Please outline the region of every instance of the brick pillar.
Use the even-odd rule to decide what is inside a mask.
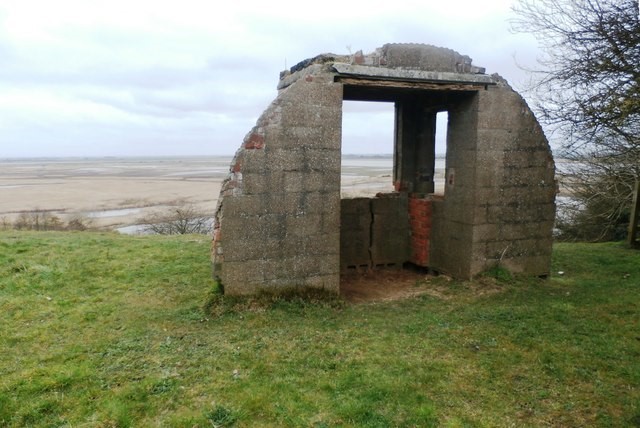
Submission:
[[[429,249],[432,221],[431,223],[432,213],[432,201],[429,197],[425,197],[419,194],[410,194],[408,202],[409,210],[409,222],[411,234],[411,262],[418,266],[427,267],[429,262]]]

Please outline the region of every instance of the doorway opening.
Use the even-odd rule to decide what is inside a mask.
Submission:
[[[431,194],[444,191],[445,161],[448,115],[441,98],[426,94],[388,93],[374,96],[343,100],[342,132],[341,211],[341,268],[343,272],[377,269],[384,267],[402,268],[408,263],[421,268],[427,267],[431,214],[430,210]]]

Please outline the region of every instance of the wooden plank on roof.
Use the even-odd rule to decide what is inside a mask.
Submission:
[[[349,85],[362,87],[381,88],[416,89],[423,90],[476,91],[487,88],[485,83],[441,83],[414,81],[391,80],[369,79],[339,76],[335,79],[345,85]]]

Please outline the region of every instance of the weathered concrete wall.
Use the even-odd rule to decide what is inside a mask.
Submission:
[[[430,267],[435,270],[447,273],[456,277],[465,278],[471,277],[472,235],[474,222],[475,196],[476,155],[477,139],[477,91],[449,108],[449,119],[447,135],[447,145],[444,199],[433,202],[432,225],[430,245]],[[493,168],[493,165],[486,165],[485,168]]]
[[[372,219],[370,198],[350,198],[341,200],[341,219],[340,258],[341,270],[345,271],[349,269],[362,269],[366,270],[371,268],[371,256],[370,252],[371,240],[371,229]]]
[[[283,89],[246,137],[233,162],[230,174],[223,186],[216,215],[213,250],[214,273],[228,294],[250,294],[261,288],[304,287],[315,287],[338,291],[339,283],[341,123],[342,86],[335,83],[322,65],[312,65],[290,79],[289,85]]]
[[[430,251],[432,268],[460,277],[467,278],[498,264],[513,271],[534,275],[545,275],[549,273],[555,205],[556,184],[554,180],[555,168],[548,143],[538,123],[523,99],[496,75],[497,85],[475,94],[449,111],[447,166],[444,199],[434,204],[432,241]]]
[[[381,195],[375,198],[364,198],[342,199],[341,204],[341,270],[355,269],[367,269],[391,265],[399,267],[410,260],[410,237],[407,193],[400,194]]]
[[[406,193],[391,195],[382,195],[371,200],[372,225],[371,234],[371,256],[373,267],[392,265],[399,267],[410,259],[410,239],[408,209],[408,199]]]
[[[406,43],[404,44],[386,44],[378,51],[381,57],[385,66],[392,68],[399,68],[434,71],[465,73],[484,73],[485,69],[481,67],[472,66],[472,59],[453,50],[429,45],[413,43]]]
[[[552,232],[555,216],[555,195],[558,188],[554,178],[555,166],[548,143],[539,124],[524,100],[501,79],[497,77],[499,84],[479,93],[478,105],[477,148],[476,161],[479,167],[476,172],[476,207],[473,236],[474,252],[471,273],[475,273],[500,261],[501,265],[513,271],[534,275],[549,275],[552,240]],[[483,165],[496,165],[492,168],[482,168]]]

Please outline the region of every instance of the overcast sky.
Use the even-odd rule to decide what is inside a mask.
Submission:
[[[532,64],[536,56],[536,41],[530,36],[509,33],[512,0],[336,1],[269,1],[55,0],[0,0],[0,158],[32,156],[89,156],[233,154],[264,109],[274,99],[280,71],[304,59],[325,52],[344,54],[362,49],[366,54],[388,42],[415,42],[447,47],[472,57],[475,65],[486,67],[489,74],[498,72],[516,88],[522,88],[527,78],[515,63]],[[343,153],[390,153],[392,149],[392,106],[374,103],[350,103],[345,107]]]

